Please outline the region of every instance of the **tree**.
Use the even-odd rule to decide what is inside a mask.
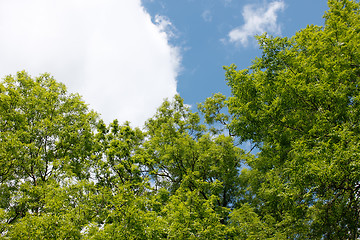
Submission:
[[[162,203],[159,213],[165,220],[167,233],[167,238],[174,239],[184,238],[193,239],[206,239],[211,238],[222,239],[226,236],[227,222],[230,209],[236,205],[239,182],[239,171],[244,158],[243,151],[234,145],[233,138],[224,134],[221,130],[209,130],[206,125],[200,123],[199,115],[190,111],[179,96],[175,96],[172,102],[166,100],[158,110],[154,117],[148,120],[146,124],[145,141],[140,153],[144,160],[144,171],[148,173],[155,195],[168,196]],[[222,108],[215,104],[220,98],[208,98],[203,110],[213,105],[212,109]]]
[[[167,188],[171,193],[175,193],[178,188],[186,183],[188,188],[192,191],[197,190],[206,200],[212,195],[219,197],[218,201],[218,205],[222,207],[228,207],[233,205],[236,201],[234,197],[237,191],[238,176],[241,163],[244,157],[242,150],[234,146],[232,137],[221,134],[213,135],[207,130],[206,126],[200,123],[200,118],[198,113],[193,113],[183,104],[183,100],[177,95],[173,102],[165,101],[158,111],[156,115],[146,123],[147,133],[147,140],[144,144],[149,173],[157,186]]]
[[[1,231],[6,232],[16,223],[22,224],[22,218],[32,221],[32,215],[37,216],[45,221],[49,217],[41,214],[46,214],[46,205],[45,200],[49,190],[53,184],[65,184],[67,180],[74,182],[89,178],[90,158],[92,149],[93,133],[97,116],[94,112],[90,112],[78,94],[68,94],[64,85],[55,81],[49,74],[43,74],[36,78],[32,78],[24,71],[18,73],[14,76],[8,75],[0,84],[0,208],[2,212],[0,221],[5,224]]]
[[[226,78],[233,94],[228,101],[229,111],[233,119],[230,126],[231,131],[243,141],[252,140],[260,150],[259,156],[248,161],[249,168],[242,175],[243,182],[247,184],[247,190],[244,195],[260,218],[264,219],[269,216],[274,219],[278,230],[283,232],[288,237],[298,239],[314,238],[345,239],[355,239],[359,238],[360,194],[359,124],[360,37],[360,5],[357,1],[341,0],[328,0],[329,10],[325,13],[325,27],[310,26],[298,32],[292,38],[268,37],[266,34],[258,38],[263,54],[261,58],[257,58],[250,68],[238,71],[235,65],[226,68]]]
[[[88,110],[78,95],[67,94],[65,86],[57,82],[46,73],[34,79],[24,72],[20,72],[14,77],[8,75],[1,84],[1,132],[0,161],[1,167],[0,229],[2,236],[12,239],[25,238],[54,239],[52,238],[83,239],[159,239],[185,237],[197,237],[202,239],[215,238],[220,239],[226,236],[226,226],[230,210],[237,202],[239,171],[243,157],[243,152],[233,144],[233,137],[224,135],[222,130],[209,130],[200,121],[199,113],[192,113],[180,97],[176,96],[172,102],[166,100],[153,118],[147,122],[145,132],[137,128],[131,128],[129,123],[120,125],[116,119],[108,126],[97,120],[96,114]],[[208,98],[202,109],[204,113],[213,115],[224,106],[224,96]],[[179,227],[192,226],[181,231]],[[184,206],[179,210],[176,206]]]

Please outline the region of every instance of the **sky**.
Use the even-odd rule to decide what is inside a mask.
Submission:
[[[101,114],[101,118],[108,123],[117,118],[121,122],[130,121],[133,126],[142,126],[147,119],[152,117],[165,98],[171,99],[177,92],[195,112],[196,105],[217,92],[230,96],[230,90],[225,81],[223,67],[235,63],[240,70],[248,67],[256,56],[262,56],[253,35],[260,35],[265,32],[274,36],[291,37],[298,31],[310,24],[323,25],[325,21],[322,17],[327,8],[326,0],[134,0],[0,0],[0,78],[24,70],[34,77],[47,71],[57,80],[64,83],[70,92],[79,93],[90,108]]]

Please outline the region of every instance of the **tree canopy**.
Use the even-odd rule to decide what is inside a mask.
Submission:
[[[105,124],[95,112],[91,111],[78,94],[69,94],[64,86],[47,73],[34,78],[23,71],[6,77],[0,83],[0,237],[6,239],[358,239],[360,234],[360,89],[360,2],[347,0],[329,0],[324,26],[309,26],[299,31],[292,37],[273,37],[266,34],[257,37],[262,53],[247,69],[238,70],[236,65],[225,67],[225,78],[231,90],[229,98],[217,92],[198,105],[198,112],[193,112],[178,94],[171,100],[165,100],[153,117],[146,121],[143,129],[131,127],[130,122]],[[240,143],[251,142],[257,153],[241,149]]]
[[[275,38],[264,35],[258,38],[260,46],[263,51],[263,56],[255,60],[252,66],[248,69],[237,71],[234,65],[227,68],[226,77],[233,94],[229,99],[229,110],[233,117],[230,128],[242,141],[251,140],[260,148],[260,154],[249,163],[251,170],[246,172],[249,187],[256,200],[253,205],[261,217],[272,216],[287,236],[292,235],[292,238],[304,238],[321,236],[332,239],[359,238],[359,166],[359,92],[360,68],[359,49],[360,31],[359,4],[354,1],[329,1],[329,10],[325,15],[325,27],[309,26],[290,38]]]

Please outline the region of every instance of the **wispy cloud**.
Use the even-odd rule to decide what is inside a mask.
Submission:
[[[169,39],[177,37],[177,33],[176,35],[177,30],[168,17],[160,15],[156,15],[154,19],[155,24],[157,25],[160,32],[164,34],[164,38]]]
[[[211,11],[207,9],[208,10],[204,10],[201,16],[202,16],[203,20],[206,22],[211,22],[212,20],[212,15]]]
[[[242,44],[243,46],[247,46],[250,37],[253,37],[254,35],[261,34],[265,32],[274,33],[280,33],[280,27],[277,21],[277,15],[279,11],[283,11],[285,7],[284,1],[280,0],[279,1],[275,1],[261,5],[250,4],[244,6],[242,14],[245,22],[242,26],[237,27],[230,31],[228,35],[230,42]]]
[[[232,1],[233,0],[223,0],[225,4],[225,5],[229,5]]]
[[[38,0],[34,1],[22,0],[15,1],[0,1],[0,31],[3,37],[0,38],[0,78],[24,69],[34,76],[44,72],[49,72],[58,80],[65,83],[71,92],[79,92],[91,107],[102,114],[102,118],[108,122],[116,118],[122,122],[128,120],[138,126],[155,113],[156,108],[160,105],[164,98],[171,98],[177,91],[176,79],[180,69],[181,56],[179,49],[170,44],[169,39],[175,34],[171,30],[171,21],[165,17],[157,16],[153,23],[150,16],[143,8],[140,0],[109,0],[105,1],[95,0]]]

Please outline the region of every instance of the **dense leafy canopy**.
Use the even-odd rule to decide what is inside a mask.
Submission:
[[[360,3],[348,0],[328,0],[329,11],[325,13],[324,27],[308,26],[289,39],[264,35],[257,38],[263,53],[248,69],[238,70],[234,64],[225,68],[227,81],[233,94],[228,98],[221,94],[215,94],[198,105],[199,113],[191,111],[178,94],[172,101],[165,100],[154,116],[145,123],[144,129],[134,128],[128,123],[121,124],[116,120],[107,125],[75,94],[69,94],[63,84],[57,82],[47,73],[34,79],[25,72],[19,72],[14,76],[7,76],[0,84],[0,237],[6,239],[358,239],[360,231],[360,97],[359,93],[360,67]],[[249,141],[257,150],[258,154],[245,153],[238,145]]]
[[[248,187],[255,199],[252,204],[261,218],[271,216],[285,235],[294,238],[315,238],[319,236],[333,239],[358,238],[360,202],[359,119],[360,47],[360,25],[359,4],[354,1],[329,1],[330,10],[325,14],[325,27],[309,26],[291,38],[275,38],[264,36],[258,37],[264,56],[255,60],[250,69],[236,71],[234,66],[228,66],[226,76],[233,95],[229,100],[229,110],[233,117],[230,129],[244,141],[251,140],[261,149],[259,156],[248,163],[251,169],[242,176],[248,180]]]

